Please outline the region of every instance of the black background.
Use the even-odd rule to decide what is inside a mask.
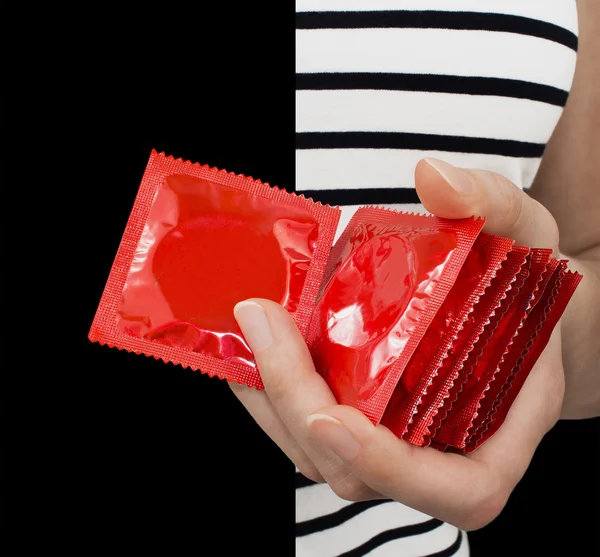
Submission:
[[[254,423],[223,382],[174,366],[88,342],[87,334],[152,148],[180,157],[245,174],[291,190],[294,182],[294,3],[212,5],[205,2],[185,4],[85,4],[85,8],[53,3],[1,5],[3,120],[2,174],[4,243],[3,285],[2,500],[1,550],[10,556],[285,556],[293,554],[294,468]],[[527,474],[497,522],[470,535],[474,557],[590,556],[600,553],[595,529],[599,522],[600,488],[597,421],[562,423],[544,440]]]

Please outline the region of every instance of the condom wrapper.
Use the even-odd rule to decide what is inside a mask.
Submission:
[[[263,385],[252,354],[233,316],[233,308],[236,303],[251,297],[267,298],[279,303],[290,312],[301,332],[306,333],[341,211],[250,178],[167,156],[152,151],[128,222],[89,334],[90,340],[160,359],[261,389]]]
[[[427,215],[402,213],[374,207],[358,209],[334,247],[326,274],[327,280],[318,299],[309,331],[308,343],[317,371],[324,377],[339,403],[357,407],[375,424],[380,421],[390,398],[412,355],[453,285],[484,223],[482,219],[447,220]]]
[[[459,394],[462,393],[461,401],[468,398],[468,392],[463,391],[464,385],[471,372],[469,360],[475,360],[489,341],[490,336],[483,333],[494,329],[490,324],[508,293],[520,287],[517,280],[530,249],[522,246],[512,246],[500,268],[496,272],[490,284],[467,317],[450,348],[435,377],[436,384],[421,403],[420,414],[427,418],[418,422],[414,422],[409,430],[410,436],[406,439],[421,445],[428,445],[436,431],[445,420]]]
[[[510,384],[513,368],[528,340],[526,323],[528,319],[528,327],[543,325],[544,313],[539,310],[532,313],[546,292],[547,284],[559,266],[558,260],[551,258],[551,251],[534,249],[528,277],[517,298],[512,304],[511,311],[501,324],[494,343],[495,352],[490,351],[482,361],[475,375],[483,374],[483,392],[478,391],[478,397],[469,402],[469,411],[472,415],[468,423],[463,447],[473,447],[473,442],[486,427],[499,401]]]
[[[415,444],[421,444],[435,412],[448,393],[451,383],[445,384],[441,371],[448,360],[456,361],[456,354],[449,358],[449,351],[482,297],[507,256],[514,242],[508,239],[481,233],[473,245],[450,291],[435,316],[400,378],[381,422],[398,436]]]
[[[493,403],[497,394],[493,390],[499,383],[493,383],[498,366],[519,329],[524,318],[532,295],[536,290],[551,254],[551,250],[533,250],[528,252],[518,273],[483,330],[475,348],[468,356],[463,366],[461,385],[454,390],[460,392],[460,398],[455,392],[453,396],[456,400],[435,432],[432,445],[449,445],[462,450],[465,446],[468,434],[474,422],[481,414],[480,403],[486,392],[491,393],[485,403]]]
[[[510,371],[502,389],[490,411],[486,419],[471,437],[466,448],[466,453],[474,450],[492,436],[504,422],[511,407],[522,388],[530,372],[548,343],[552,333],[560,318],[563,314],[575,290],[582,279],[581,275],[567,270],[565,261],[561,261],[551,275],[535,306],[525,320],[522,333],[515,343],[512,357],[507,358],[504,364]]]

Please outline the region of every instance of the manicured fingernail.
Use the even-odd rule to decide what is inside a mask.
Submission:
[[[253,352],[257,352],[267,349],[273,342],[273,337],[269,322],[264,309],[258,303],[250,301],[244,301],[237,304],[234,308],[234,315],[240,327],[245,338]]]
[[[469,173],[442,160],[433,158],[424,158],[425,162],[433,168],[455,191],[461,195],[472,195],[475,191],[475,185],[473,177]]]
[[[359,444],[350,432],[340,421],[328,415],[320,414],[310,414],[307,419],[307,425],[312,434],[320,441],[327,446],[343,459],[347,461],[353,461],[358,455],[360,448]]]

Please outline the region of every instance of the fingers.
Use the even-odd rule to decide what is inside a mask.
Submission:
[[[467,530],[480,528],[495,518],[506,503],[510,490],[496,478],[491,468],[484,462],[457,454],[443,453],[431,448],[416,447],[398,439],[391,431],[381,425],[375,426],[360,412],[352,407],[338,405],[320,409],[306,420],[313,436],[340,456],[354,475],[376,491],[425,513]]]
[[[336,492],[352,490],[356,498],[364,499],[376,496],[371,490],[351,477],[343,462],[337,455],[308,435],[306,417],[318,408],[336,404],[335,398],[325,381],[315,370],[309,350],[291,315],[275,302],[262,299],[253,299],[237,304],[234,310],[235,317],[253,353],[265,387],[265,392],[274,411],[298,445],[311,461],[322,476]]]
[[[415,170],[415,185],[421,202],[428,211],[442,218],[466,218],[474,215],[486,217],[485,232],[515,239],[517,244],[535,247],[558,249],[558,230],[555,220],[547,209],[520,189],[509,180],[499,174],[483,170],[461,169],[441,160],[429,158],[420,161]]]
[[[264,391],[259,391],[237,383],[229,383],[230,388],[257,423],[281,449],[296,466],[300,472],[308,478],[316,482],[324,482],[323,478],[315,466],[289,431],[276,412]]]

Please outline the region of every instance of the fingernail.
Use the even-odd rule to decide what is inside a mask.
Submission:
[[[307,419],[307,425],[312,434],[344,460],[351,461],[355,459],[358,455],[360,448],[359,444],[347,428],[338,420],[328,415],[320,414],[310,414]]]
[[[237,322],[240,327],[245,338],[253,352],[257,352],[267,349],[273,342],[273,337],[269,322],[264,309],[258,303],[250,301],[238,302],[234,308],[234,315]]]
[[[425,158],[424,160],[458,193],[461,195],[472,195],[475,191],[475,185],[473,177],[469,173],[442,160],[433,158]]]

